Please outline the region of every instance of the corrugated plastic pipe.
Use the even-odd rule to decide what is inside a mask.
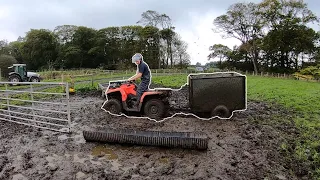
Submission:
[[[206,150],[208,147],[208,138],[205,134],[201,133],[181,132],[172,132],[150,131],[140,131],[124,129],[108,129],[104,131],[83,131],[83,135],[85,140],[89,142],[92,141],[102,142],[109,143],[115,143],[132,144],[148,146],[159,146],[179,148]]]

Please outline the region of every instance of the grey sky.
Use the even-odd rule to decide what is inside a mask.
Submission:
[[[189,46],[189,52],[192,58],[192,64],[199,62],[203,63],[207,62],[206,57],[209,54],[208,49],[209,45],[217,43],[225,44],[231,47],[239,42],[232,39],[225,40],[221,39],[219,35],[213,33],[211,29],[213,27],[212,22],[216,16],[223,14],[229,6],[236,2],[250,2],[239,0],[222,0],[224,1],[213,0],[121,0],[56,0],[0,0],[0,39],[7,39],[10,41],[16,40],[17,36],[24,36],[26,32],[33,28],[41,28],[52,29],[59,25],[70,24],[87,26],[98,29],[110,26],[134,25],[141,17],[141,13],[147,10],[154,10],[160,13],[165,13],[172,18],[174,24],[184,40],[188,42]],[[320,1],[316,0],[307,0],[309,8],[319,16],[320,12],[317,8],[320,6]],[[257,0],[252,0],[252,2],[260,2]]]

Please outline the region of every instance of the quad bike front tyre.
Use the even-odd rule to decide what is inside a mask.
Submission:
[[[229,109],[225,106],[224,105],[220,105],[218,106],[212,110],[211,115],[211,117],[217,116],[221,118],[230,118],[231,114]]]
[[[164,102],[158,99],[149,99],[144,106],[144,114],[148,117],[154,119],[159,120],[164,117],[166,109]]]
[[[122,111],[122,106],[121,102],[117,99],[109,99],[105,104],[103,107],[103,108],[113,114],[120,114]]]

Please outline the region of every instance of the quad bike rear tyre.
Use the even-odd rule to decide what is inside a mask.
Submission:
[[[106,110],[113,114],[120,114],[122,111],[122,106],[121,102],[117,99],[109,99],[103,107]]]
[[[164,116],[166,112],[166,108],[164,102],[158,99],[149,99],[144,106],[144,114],[148,117],[154,119],[159,120],[164,117]]]
[[[231,113],[227,107],[223,105],[220,105],[218,106],[214,109],[213,110],[211,113],[211,117],[217,116],[221,118],[229,118],[231,115]]]

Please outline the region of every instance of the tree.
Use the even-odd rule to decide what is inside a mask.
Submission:
[[[46,67],[47,68],[51,69],[55,63],[55,61],[57,57],[58,52],[57,51],[57,47],[58,43],[55,35],[50,30],[42,29],[37,30],[35,29],[31,29],[27,34],[25,38],[25,42],[24,42],[22,47],[21,48],[22,56],[25,61],[30,69],[37,69]]]
[[[152,26],[164,29],[170,28],[172,27],[172,23],[171,19],[168,15],[164,14],[160,14],[157,12],[153,10],[147,10],[141,14],[141,18],[138,22],[137,20],[137,24],[141,24],[145,26]],[[161,27],[158,27],[159,26]]]
[[[169,64],[169,57],[170,59],[171,68],[173,65],[173,55],[172,44],[175,33],[174,31],[175,27],[172,26],[172,22],[171,18],[167,15],[165,14],[161,14],[157,12],[152,10],[147,10],[149,11],[143,12],[141,15],[141,19],[136,23],[146,26],[150,26],[159,27],[160,30],[158,34],[160,40],[160,44],[162,44],[162,40],[165,42],[166,46],[161,48],[159,45],[159,51],[164,50],[160,53],[161,59],[163,59],[162,64],[164,65],[166,61],[166,65],[167,67]],[[159,58],[159,69],[160,67],[160,63],[161,63]],[[166,60],[165,62],[164,60],[165,58]]]
[[[0,65],[1,73],[1,77],[8,77],[8,73],[9,73],[8,67],[13,65],[13,64],[17,63],[17,61],[13,56],[7,55],[0,55]]]
[[[76,31],[78,27],[74,25],[62,25],[55,27],[55,29],[53,31],[58,38],[59,43],[64,44],[72,41],[72,38]]]
[[[151,68],[165,68],[169,66],[174,67],[177,63],[181,68],[190,63],[190,57],[186,51],[187,45],[175,31],[169,16],[165,14],[161,14],[152,10],[142,13],[141,20],[137,23],[145,25],[133,25],[113,27],[107,27],[97,30],[89,27],[72,25],[58,25],[52,31],[44,29],[32,29],[26,33],[25,37],[20,36],[17,40],[9,43],[5,41],[0,41],[0,53],[11,54],[19,62],[27,64],[28,68],[35,70],[42,69],[49,69],[62,68],[66,69],[75,68],[95,68],[122,69],[135,68],[131,61],[131,57],[134,53],[141,52]]]
[[[214,44],[214,45],[209,47],[209,50],[212,51],[208,56],[208,60],[210,60],[216,58],[216,57],[219,58],[220,64],[221,67],[222,61],[223,59],[227,58],[229,53],[230,53],[231,49],[224,45],[220,44]]]
[[[267,61],[264,67],[274,69],[281,69],[281,71],[291,71],[293,68],[298,71],[299,58],[305,54],[311,54],[315,52],[315,45],[319,38],[319,35],[312,29],[306,26],[307,24],[318,20],[314,13],[308,9],[306,4],[301,1],[297,1],[291,0],[287,1],[275,0],[265,0],[259,4],[260,10],[260,14],[268,23],[269,31],[262,41],[262,49],[266,52],[265,57]]]
[[[246,44],[250,43],[249,48],[245,50],[252,56],[252,64],[253,62],[255,72],[258,72],[258,52],[256,42],[255,40],[263,36],[263,28],[265,25],[265,19],[260,15],[259,10],[259,6],[253,3],[235,3],[229,7],[227,13],[218,17],[214,21],[214,25],[218,28],[214,31],[224,33],[223,37],[228,38],[235,38],[239,40],[242,44]]]
[[[6,40],[0,40],[0,55],[3,54],[8,54],[9,52],[8,45],[8,41]]]

